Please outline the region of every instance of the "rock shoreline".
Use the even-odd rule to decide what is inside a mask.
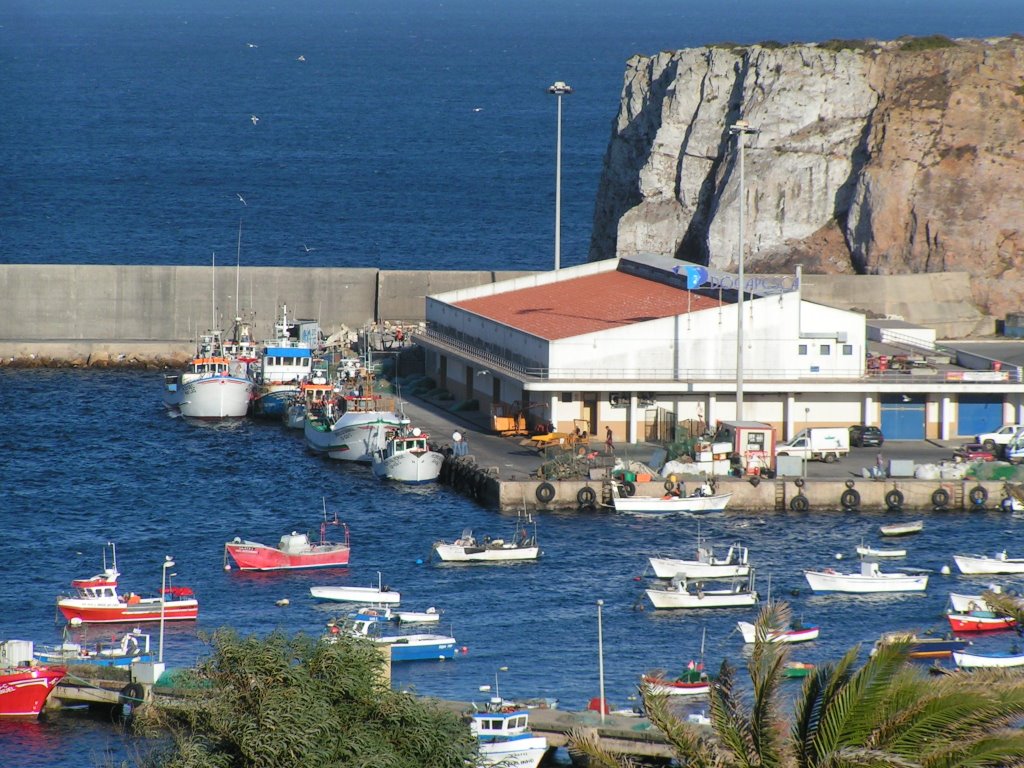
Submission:
[[[103,369],[148,371],[171,370],[178,370],[186,366],[192,355],[180,353],[150,354],[101,352],[70,356],[38,354],[33,353],[0,357],[0,369]]]

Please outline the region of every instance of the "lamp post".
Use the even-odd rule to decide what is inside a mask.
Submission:
[[[495,697],[500,705],[501,699],[499,687],[499,672],[504,672],[508,671],[509,667],[507,666],[502,666],[496,669],[495,676]]]
[[[604,604],[603,598],[596,601],[597,609],[598,631],[599,678],[600,718],[603,724],[605,721],[605,694],[604,675],[603,652],[602,613],[602,608]]]
[[[167,573],[168,569],[174,567],[175,563],[170,556],[165,556],[165,560],[162,566],[162,576],[160,600],[160,620],[159,633],[158,662],[163,663],[164,631],[166,592],[166,587]]]
[[[560,208],[561,186],[561,136],[562,114],[562,96],[573,93],[573,89],[563,81],[557,81],[548,88],[548,93],[555,95],[557,100],[557,127],[556,150],[556,188],[555,211],[555,237],[554,268],[557,272],[560,268]]]
[[[744,290],[745,286],[744,265],[745,182],[744,175],[744,138],[746,134],[757,133],[756,129],[751,128],[746,120],[738,120],[728,128],[729,134],[737,136],[739,171],[739,233],[738,274],[739,286],[737,306],[738,310],[736,376],[736,421],[743,421],[743,370]]]
[[[803,477],[807,478],[807,465],[810,449],[810,442],[809,407],[804,407],[805,415],[805,425],[804,429],[807,430],[806,441],[807,439],[807,446],[803,456]]]

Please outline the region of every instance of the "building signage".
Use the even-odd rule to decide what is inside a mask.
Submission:
[[[739,280],[737,275],[701,266],[692,265],[684,266],[678,265],[672,268],[673,273],[685,276],[687,289],[706,288],[721,290],[738,290]],[[796,275],[776,276],[755,275],[745,275],[744,282],[745,292],[760,295],[769,295],[790,292],[799,288],[799,281]]]

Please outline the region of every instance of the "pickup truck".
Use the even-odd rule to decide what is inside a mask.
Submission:
[[[798,456],[808,460],[819,460],[829,463],[833,463],[849,453],[849,431],[845,428],[815,428],[803,429],[795,435],[790,441],[777,443],[775,447],[776,456]]]
[[[974,442],[980,444],[990,451],[995,450],[996,446],[1005,446],[1010,443],[1019,430],[1024,429],[1024,424],[1007,424],[993,432],[977,435]]]

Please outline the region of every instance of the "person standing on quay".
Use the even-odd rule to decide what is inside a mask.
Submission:
[[[614,454],[613,435],[610,426],[606,426],[606,438],[605,442],[606,448],[606,454]]]

